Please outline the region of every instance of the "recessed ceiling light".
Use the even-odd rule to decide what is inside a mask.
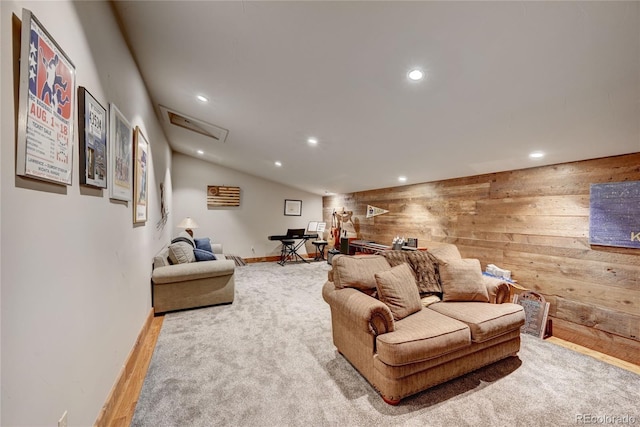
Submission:
[[[414,81],[418,81],[423,79],[425,74],[422,70],[418,69],[414,69],[410,71],[409,71],[407,75],[410,80]]]
[[[307,142],[312,145],[316,145],[318,142],[317,138],[313,137],[311,137],[307,139]]]
[[[545,156],[544,152],[540,151],[536,151],[531,153],[530,152],[529,157],[532,159],[539,159]]]
[[[398,181],[402,182],[406,182],[407,181],[407,177],[403,176],[399,176],[401,177],[398,177]]]
[[[197,154],[202,155],[204,154],[204,151],[202,150],[197,150]]]
[[[197,95],[196,98],[201,102],[205,103],[209,101],[208,98],[202,95]]]
[[[275,161],[275,166],[277,167],[281,167],[282,165],[283,164],[279,161]]]

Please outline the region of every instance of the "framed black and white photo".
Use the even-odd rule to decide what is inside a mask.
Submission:
[[[284,211],[284,215],[287,216],[301,216],[302,206],[302,201],[300,200],[295,200],[285,199]]]
[[[109,160],[108,164],[109,178],[109,198],[124,201],[132,201],[133,178],[132,167],[133,163],[132,159],[133,147],[133,133],[131,125],[120,111],[112,102],[110,105],[110,115],[109,122],[110,126],[109,137]]]
[[[80,164],[84,166],[81,170],[80,181],[81,184],[98,188],[107,188],[107,110],[82,86],[78,88],[79,109],[78,107],[79,119],[80,151]]]

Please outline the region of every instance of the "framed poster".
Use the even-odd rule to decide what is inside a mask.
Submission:
[[[76,73],[74,64],[31,12],[23,8],[22,21],[19,102],[18,131],[16,162],[16,172],[19,175],[65,185],[72,185],[74,128]]]
[[[110,142],[108,146],[109,150],[108,172],[109,176],[109,198],[118,200],[127,201],[132,201],[133,174],[132,172],[133,134],[132,127],[114,103],[110,103],[110,117],[109,122],[110,126],[109,135]]]
[[[640,181],[626,181],[626,182],[591,184],[590,189],[589,244],[596,245],[629,248],[640,248],[640,217],[638,210],[640,203]]]
[[[85,166],[81,169],[80,184],[101,188],[107,188],[107,111],[84,87],[80,86],[78,90],[78,104],[80,145],[79,149],[80,155],[80,164]]]
[[[136,126],[134,136],[135,157],[134,190],[133,217],[133,223],[145,223],[147,220],[148,206],[148,188],[149,144],[140,128]]]
[[[301,211],[302,201],[300,200],[293,200],[285,199],[284,211],[284,215],[287,216],[301,216]]]

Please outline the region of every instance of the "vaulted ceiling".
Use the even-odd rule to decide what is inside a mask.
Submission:
[[[351,192],[635,152],[640,151],[640,2],[430,2],[302,1],[298,2],[238,1],[114,1],[114,8],[157,110],[173,150],[220,165],[319,194]],[[159,105],[179,113],[195,124],[202,122],[229,130],[224,142],[169,124]],[[415,67],[427,73],[421,81],[410,81],[406,74]],[[533,160],[528,155],[537,150],[545,155]],[[208,98],[207,103],[196,99],[197,94]]]

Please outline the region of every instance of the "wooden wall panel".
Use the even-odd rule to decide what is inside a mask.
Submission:
[[[589,190],[592,183],[640,181],[640,153],[520,170],[324,197],[324,221],[330,223],[332,210],[345,208],[353,211],[358,237],[389,245],[394,236],[418,237],[420,246],[428,241],[442,241],[456,244],[464,257],[480,259],[483,269],[489,262],[509,270],[522,286],[542,293],[551,304],[550,314],[558,326],[554,331],[554,335],[634,363],[640,362],[640,250],[634,249],[590,246],[588,241],[589,223]],[[368,204],[389,210],[387,214],[366,219],[366,209]]]

